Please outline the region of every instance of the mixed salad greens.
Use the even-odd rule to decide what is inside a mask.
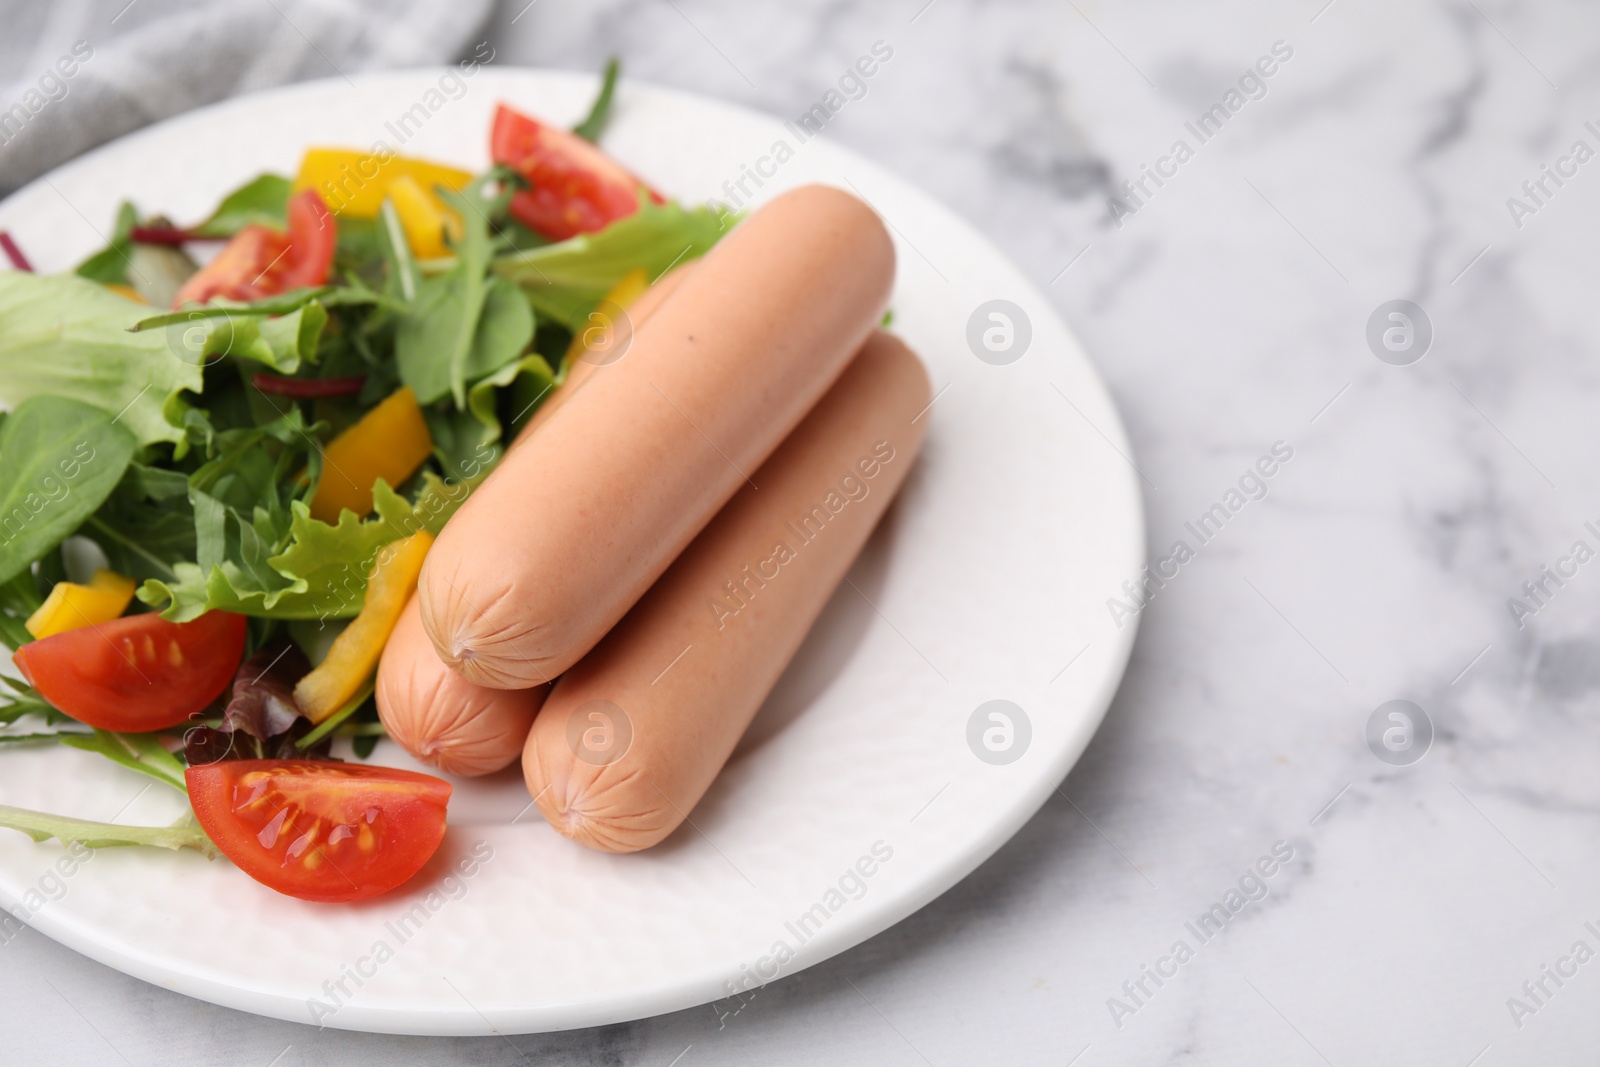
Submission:
[[[21,676],[0,675],[0,748],[69,744],[188,792],[200,825],[136,829],[0,807],[0,825],[69,842],[218,848],[259,880],[306,899],[354,899],[390,888],[422,866],[442,835],[448,786],[434,778],[333,760],[331,739],[348,736],[363,760],[383,731],[370,698],[377,660],[435,536],[582,351],[591,313],[711,248],[728,224],[717,211],[669,202],[594,146],[607,121],[617,70],[613,60],[591,114],[569,132],[500,105],[493,124],[490,169],[480,175],[385,150],[310,149],[293,177],[263,173],[227,195],[207,219],[185,227],[124,202],[107,246],[67,274],[34,274],[9,236],[0,245],[18,269],[0,272],[0,428],[0,634]]]

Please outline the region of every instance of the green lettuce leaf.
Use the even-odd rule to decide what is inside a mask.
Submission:
[[[128,329],[148,314],[148,307],[120,296],[94,282],[74,275],[41,275],[9,270],[0,274],[0,405],[13,407],[34,396],[48,394],[78,400],[108,413],[143,445],[158,442],[179,442],[183,436],[177,404],[178,394],[185,390],[198,393],[202,386],[202,367],[175,351],[166,330],[132,333]]]
[[[687,209],[674,202],[658,206],[643,196],[637,213],[616,221],[599,232],[496,258],[494,271],[520,285],[537,312],[557,320],[576,332],[585,324],[586,316],[628,271],[644,268],[652,281],[677,264],[704,255],[726,231],[723,219],[709,207]]]
[[[331,298],[334,290],[300,290],[258,305],[216,305],[162,314],[142,319],[130,329],[135,333],[151,332],[165,336],[176,358],[201,365],[216,357],[227,356],[260,362],[280,373],[294,374],[303,364],[316,362],[317,346],[329,315],[322,301],[308,297],[325,294]],[[333,300],[332,304],[369,303],[373,300]]]
[[[318,342],[329,315],[321,303],[312,302],[291,313],[276,317],[232,316],[208,321],[201,355],[206,359],[223,355],[254,360],[284,374],[293,374],[305,363],[315,363]]]
[[[314,520],[302,500],[293,501],[287,547],[271,556],[250,558],[252,541],[241,544],[232,538],[201,537],[198,555],[209,564],[181,562],[174,565],[174,579],[148,579],[137,594],[144,603],[162,608],[165,619],[188,622],[209,610],[223,609],[260,617],[321,620],[353,617],[362,606],[368,576],[377,554],[385,545],[423,529],[436,535],[476,483],[448,483],[429,472],[414,504],[407,501],[380,479],[374,486],[375,516],[363,520],[346,511],[336,526]],[[196,515],[197,532],[203,517]]]
[[[0,467],[5,473],[0,482],[0,583],[9,580],[59,544],[101,506],[120,481],[135,451],[134,436],[98,407],[62,397],[42,395],[24,401],[0,423]]]

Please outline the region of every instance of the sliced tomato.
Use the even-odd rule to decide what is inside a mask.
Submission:
[[[24,678],[52,705],[88,725],[119,732],[146,732],[178,725],[202,710],[226,688],[239,665],[245,647],[247,624],[245,616],[214,610],[188,623],[171,623],[154,614],[141,614],[69,630],[25,645],[15,652],[13,661]]]
[[[327,279],[334,260],[337,243],[337,226],[334,217],[318,193],[308,188],[290,198],[287,208],[287,218],[290,253],[271,276],[275,292],[322,285]]]
[[[491,135],[491,154],[494,162],[517,170],[532,186],[514,195],[509,209],[515,218],[542,235],[556,241],[599,230],[616,220],[637,211],[639,190],[643,190],[658,204],[665,199],[591,143],[566,130],[550,126],[501,104],[497,108]]]
[[[190,767],[185,774],[191,802],[199,823],[219,849],[245,873],[278,892],[306,900],[332,902],[360,900],[389,891],[414,876],[440,846],[446,827],[446,807],[453,788],[447,782],[427,775],[375,766],[304,760],[235,760]]]
[[[288,240],[286,236],[263,225],[249,225],[235,234],[210,262],[188,278],[175,295],[173,307],[179,307],[188,302],[204,303],[215,297],[244,301],[258,298],[260,287],[272,265],[284,258],[288,250]]]
[[[214,259],[186,281],[175,297],[174,308],[191,301],[203,303],[217,297],[241,301],[255,300],[297,288],[321,285],[326,281],[337,245],[337,224],[317,191],[306,189],[292,197],[288,202],[286,234],[262,225],[246,226],[233,236]]]

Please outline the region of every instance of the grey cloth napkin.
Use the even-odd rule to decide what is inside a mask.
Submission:
[[[158,120],[217,100],[294,81],[344,76],[371,69],[425,65],[450,61],[472,50],[492,9],[493,0],[165,0],[0,0],[0,196],[102,142]]]

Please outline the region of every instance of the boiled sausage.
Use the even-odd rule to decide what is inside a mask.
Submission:
[[[558,682],[529,734],[522,759],[526,783],[544,815],[558,831],[591,848],[626,853],[655,844],[677,827],[710,785],[906,477],[922,439],[930,385],[920,362],[898,339],[877,332],[824,398],[758,472],[722,511],[613,630]]]
[[[827,390],[882,316],[892,285],[895,251],[882,222],[865,204],[839,189],[808,186],[782,194],[744,221],[705,256],[668,302],[638,328],[624,358],[585,383],[526,443],[515,448],[446,526],[425,565],[419,585],[423,623],[441,658],[475,684],[518,689],[552,680],[600,640]]]
[[[440,662],[421,625],[416,596],[412,597],[385,646],[379,665],[375,695],[379,715],[391,738],[419,760],[454,775],[479,776],[499,770],[516,760],[535,715],[549,693],[548,685],[524,690],[501,690],[474,685]]]
[[[416,597],[412,598],[389,640],[379,666],[376,696],[380,716],[392,739],[418,759],[448,773],[470,776],[492,773],[512,763],[520,753],[534,715],[548,693],[548,685],[526,690],[501,690],[475,685],[443,665],[422,628]],[[585,380],[608,364],[580,358],[572,364],[562,385],[546,399],[516,438],[523,442],[559,408]],[[654,314],[694,265],[684,264],[655,282],[626,310],[634,328]]]

